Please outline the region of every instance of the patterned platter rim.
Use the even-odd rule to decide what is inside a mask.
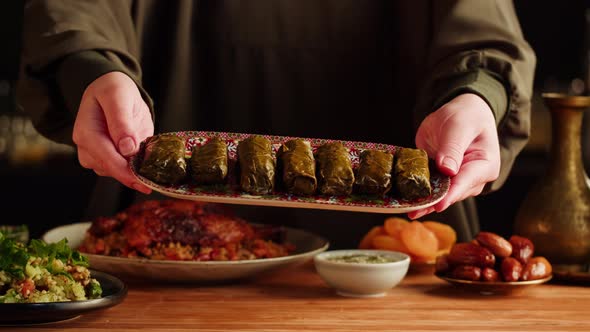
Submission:
[[[281,192],[277,192],[267,195],[255,196],[241,191],[234,185],[208,186],[198,186],[190,181],[176,186],[166,186],[158,184],[140,175],[138,171],[143,154],[144,140],[139,153],[129,158],[128,163],[133,175],[142,183],[153,190],[166,196],[181,199],[217,203],[315,209],[378,213],[405,213],[429,207],[437,203],[444,198],[450,187],[450,178],[431,168],[431,185],[433,190],[430,196],[415,200],[404,200],[389,196],[375,198],[361,195],[339,196],[330,196],[318,195],[306,197]],[[395,153],[396,146],[387,144],[339,140],[269,135],[261,135],[270,140],[273,146],[273,152],[277,151],[281,144],[288,140],[297,138],[309,141],[314,151],[319,146],[325,143],[338,141],[348,148],[353,167],[358,166],[359,154],[365,149],[377,149]],[[255,134],[203,131],[181,131],[159,134],[162,135],[175,135],[185,139],[187,151],[186,157],[190,158],[192,146],[205,144],[211,138],[218,137],[228,143],[228,153],[230,164],[236,160],[237,143],[241,140]]]

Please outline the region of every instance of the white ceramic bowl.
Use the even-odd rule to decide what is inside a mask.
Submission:
[[[337,293],[343,296],[362,297],[378,297],[386,295],[388,291],[400,283],[407,273],[410,262],[410,258],[407,254],[399,252],[379,250],[368,250],[352,249],[350,250],[336,250],[323,252],[314,256],[314,261],[316,270],[324,281],[329,285],[336,289]],[[351,256],[352,255],[380,255],[393,261],[385,263],[356,263],[344,262],[329,260],[335,257]]]

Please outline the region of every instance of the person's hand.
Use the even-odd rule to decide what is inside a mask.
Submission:
[[[91,169],[98,175],[112,177],[127,186],[148,195],[152,190],[137,181],[128,167],[126,157],[136,154],[139,148],[140,142],[153,134],[154,128],[150,112],[133,80],[125,74],[120,72],[111,72],[99,77],[88,86],[83,94],[73,130],[73,140],[77,147],[78,157],[80,163],[84,168]]]
[[[494,115],[487,103],[480,97],[474,94],[461,94],[425,118],[417,131],[416,140],[417,147],[425,150],[430,158],[434,159],[439,170],[443,173],[451,177],[451,185],[449,191],[441,201],[431,207],[408,213],[409,218],[416,219],[435,211],[440,213],[454,203],[481,193],[485,184],[498,178],[500,169],[500,149]]]

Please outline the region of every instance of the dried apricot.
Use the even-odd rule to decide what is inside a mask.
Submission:
[[[436,257],[438,246],[438,240],[434,233],[428,229],[419,221],[412,221],[401,230],[401,240],[412,255],[428,258],[432,258]]]
[[[359,249],[373,249],[372,244],[373,238],[378,235],[380,234],[384,234],[384,231],[383,226],[374,226],[367,232],[361,240],[359,244]]]
[[[438,240],[438,250],[448,250],[455,244],[457,239],[457,235],[454,229],[449,225],[434,221],[425,221],[421,223],[428,229],[434,233]]]
[[[372,244],[374,249],[378,249],[396,251],[401,252],[408,253],[408,250],[404,244],[398,239],[389,235],[376,235],[373,239]]]
[[[385,220],[384,225],[384,229],[386,233],[390,235],[399,239],[401,238],[400,234],[402,229],[407,225],[410,223],[405,219],[400,217],[390,217]]]

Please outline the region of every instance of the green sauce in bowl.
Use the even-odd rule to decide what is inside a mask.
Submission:
[[[399,260],[389,257],[383,255],[369,254],[350,254],[352,255],[335,256],[329,257],[326,259],[333,262],[350,263],[377,264],[390,263],[399,261]]]
[[[404,278],[409,268],[410,258],[407,254],[395,251],[375,250],[350,249],[346,250],[336,250],[323,252],[314,257],[314,264],[317,272],[327,285],[334,288],[339,295],[357,297],[373,297],[384,296]]]

